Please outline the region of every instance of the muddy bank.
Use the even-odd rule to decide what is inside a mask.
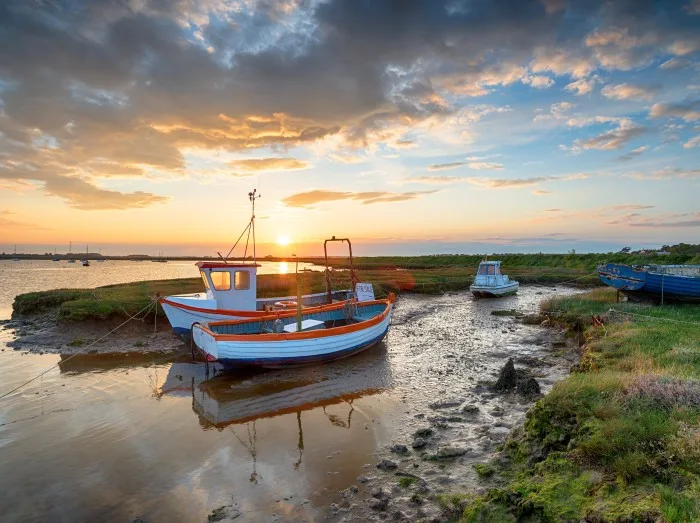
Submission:
[[[153,317],[148,318],[150,323],[142,319],[135,319],[122,326],[115,332],[109,333],[123,323],[125,319],[99,320],[87,320],[79,322],[59,322],[54,310],[36,314],[24,315],[0,322],[0,328],[12,337],[6,345],[12,349],[39,354],[50,353],[69,355],[80,353],[90,354],[161,353],[172,353],[190,350],[172,332],[167,320],[159,320],[157,324],[153,324]]]
[[[532,313],[541,296],[550,292],[530,289],[519,299],[470,303],[471,317],[452,318],[444,332],[436,328],[442,316],[451,315],[455,298],[469,298],[463,293],[397,308],[396,320],[392,329],[415,349],[406,351],[391,346],[399,336],[392,337],[390,348],[402,352],[406,383],[397,387],[405,406],[404,415],[394,423],[392,442],[377,451],[374,462],[363,465],[365,472],[343,490],[330,494],[325,517],[339,521],[397,520],[402,521],[439,521],[456,517],[451,497],[469,492],[484,492],[484,482],[493,472],[485,462],[495,457],[513,429],[522,424],[529,408],[558,381],[564,379],[580,357],[578,345],[561,330],[528,324],[521,317],[488,313],[510,307]]]

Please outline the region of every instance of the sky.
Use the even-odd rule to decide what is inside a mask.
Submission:
[[[228,249],[250,218],[249,190],[257,189],[256,234],[260,254],[321,254],[324,237],[351,237],[359,254],[612,251],[624,246],[651,247],[680,242],[700,242],[700,1],[492,0],[101,0],[9,0],[0,2],[0,250],[67,252],[68,242],[110,254],[211,254]]]

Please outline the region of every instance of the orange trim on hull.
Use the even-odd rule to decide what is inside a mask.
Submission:
[[[238,317],[245,318],[251,318],[251,322],[262,318],[271,316],[276,317],[283,317],[292,316],[296,313],[293,311],[279,311],[279,314],[275,314],[268,311],[237,311],[225,309],[209,309],[191,306],[169,300],[166,298],[160,298],[158,302],[169,305],[173,307],[199,313]],[[313,312],[325,309],[345,306],[345,301],[336,303],[305,308],[304,313]]]
[[[302,332],[271,334],[243,334],[239,335],[231,334],[218,334],[214,332],[205,325],[200,324],[195,326],[211,336],[218,341],[280,341],[284,340],[288,341],[320,338],[340,335],[360,331],[378,324],[382,322],[389,314],[394,298],[393,294],[386,300],[376,300],[372,302],[363,302],[363,305],[370,305],[381,303],[387,304],[385,310],[377,316],[369,320],[350,325],[322,330],[318,330]],[[211,322],[212,325],[231,323],[232,322]],[[234,323],[246,323],[251,320],[242,320]],[[276,316],[271,316],[270,319],[276,318]]]

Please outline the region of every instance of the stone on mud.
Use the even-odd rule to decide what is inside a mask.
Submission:
[[[464,400],[454,399],[452,400],[447,400],[434,402],[428,405],[430,409],[436,410],[456,407],[460,405]]]
[[[408,454],[409,451],[407,446],[402,444],[394,444],[390,449],[391,452],[396,454],[403,455]]]
[[[399,466],[394,462],[386,459],[382,459],[378,464],[377,462],[376,468],[380,469],[381,470],[390,470],[395,469]]]
[[[527,378],[518,384],[517,388],[518,392],[524,395],[537,395],[541,393],[540,387],[537,381],[533,378]]]
[[[436,454],[437,458],[444,459],[461,456],[467,453],[467,449],[458,447],[446,446],[439,449]]]
[[[423,428],[414,432],[414,437],[417,438],[427,438],[433,435],[435,431],[431,428]]]
[[[501,370],[497,381],[494,387],[495,390],[502,391],[509,391],[513,389],[517,386],[517,375],[512,358],[509,358],[507,362]]]
[[[385,511],[388,507],[388,500],[386,499],[379,499],[373,498],[369,500],[369,507],[374,510],[379,511]]]
[[[476,405],[470,404],[469,405],[465,405],[461,410],[462,413],[467,414],[475,414],[479,413],[479,409]]]
[[[416,449],[420,449],[425,447],[428,443],[426,440],[420,437],[416,437],[418,438],[415,438],[412,444],[412,448]]]

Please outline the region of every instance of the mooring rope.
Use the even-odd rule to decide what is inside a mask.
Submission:
[[[149,304],[119,325],[107,333],[70,356],[47,369],[16,387],[0,396],[0,400],[3,399],[38,379],[59,366],[59,364],[67,362],[76,356],[84,352],[110,335],[134,319],[143,319],[138,317],[138,315],[147,310],[143,317],[145,317],[150,309],[155,304],[157,304],[157,298],[154,298]]]

